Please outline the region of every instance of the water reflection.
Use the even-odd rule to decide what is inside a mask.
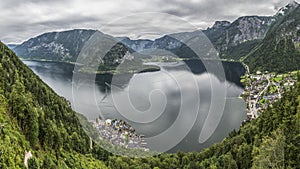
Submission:
[[[224,67],[226,75],[226,79],[220,79],[217,74],[203,72],[203,67],[192,61],[186,61],[185,63],[161,64],[162,70],[157,72],[152,72],[122,76],[122,82],[114,83],[110,84],[113,77],[108,74],[96,76],[96,85],[93,85],[95,79],[89,78],[79,73],[72,74],[74,66],[67,64],[46,62],[24,61],[36,74],[60,95],[71,101],[72,108],[91,119],[101,116],[104,118],[116,118],[125,120],[136,129],[137,132],[143,134],[154,139],[147,140],[151,149],[160,150],[169,140],[160,140],[158,145],[156,136],[172,126],[173,122],[180,123],[176,129],[177,133],[170,133],[177,135],[182,132],[186,132],[184,127],[192,125],[186,137],[175,147],[170,150],[170,152],[175,152],[179,150],[186,151],[198,151],[226,137],[234,128],[238,128],[240,123],[246,117],[244,101],[237,98],[243,90],[239,81],[239,76],[243,73],[243,69],[241,65],[234,63],[225,63]],[[218,111],[218,100],[212,107],[212,86],[216,93],[227,90],[224,112],[221,121],[212,137],[201,145],[199,142],[199,136],[206,118],[209,112]],[[140,113],[146,111],[150,114],[158,113],[155,119],[144,118],[145,123],[135,122],[135,119],[129,120],[123,112],[131,113]],[[113,99],[124,100],[125,94],[130,94],[130,102],[136,110],[134,111],[128,107],[128,103],[119,101],[118,105],[124,112],[118,111]],[[72,76],[82,76],[79,82],[73,82],[77,85],[72,89]],[[177,118],[180,111],[184,111],[184,115],[178,122]],[[199,107],[198,114],[194,115],[191,110]],[[192,71],[188,71],[183,65],[188,64]],[[114,95],[111,94],[111,87],[116,89]],[[189,80],[195,79],[195,85]],[[215,125],[212,120],[208,125]],[[195,99],[198,95],[199,100]]]

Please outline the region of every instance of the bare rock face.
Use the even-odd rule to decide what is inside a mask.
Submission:
[[[263,39],[270,26],[275,20],[273,17],[266,17],[252,16],[248,16],[246,17],[241,17],[236,20],[232,25],[232,27],[226,32],[230,35],[228,36],[227,37],[227,41],[233,44],[230,45],[236,45],[243,42],[253,40],[259,39]]]
[[[279,10],[276,14],[275,16],[277,17],[281,17],[284,16],[290,12],[298,7],[299,5],[296,1],[292,1],[292,2],[281,8]]]
[[[76,29],[68,31],[60,32],[52,32],[43,34],[34,38],[29,39],[20,45],[18,45],[13,49],[17,55],[23,58],[34,59],[58,60],[61,61],[75,61],[81,50],[85,42],[89,39],[91,35],[96,32],[93,30],[84,30]]]

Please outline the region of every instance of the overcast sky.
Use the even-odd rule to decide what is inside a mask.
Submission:
[[[163,29],[167,27],[179,31],[184,31],[193,28],[188,26],[184,22],[192,24],[195,28],[204,29],[211,26],[217,20],[227,20],[232,22],[240,16],[251,15],[274,15],[279,8],[286,5],[291,0],[0,0],[0,9],[1,13],[0,28],[0,39],[6,43],[20,43],[29,38],[50,31],[59,31],[68,29],[81,28],[99,29],[105,33],[112,34],[119,36],[125,35],[134,38],[139,38],[141,35],[135,31],[140,30],[139,27],[149,28],[143,30],[145,34],[159,34],[159,29]],[[141,14],[141,12],[156,12],[152,13]],[[150,30],[148,23],[153,24]],[[159,27],[164,26],[164,28]]]

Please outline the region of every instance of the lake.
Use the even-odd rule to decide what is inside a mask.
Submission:
[[[28,66],[46,83],[56,92],[70,101],[74,110],[84,115],[89,119],[93,120],[98,117],[105,119],[121,119],[126,121],[135,128],[137,133],[144,135],[150,149],[158,151],[176,152],[180,150],[185,152],[194,151],[198,151],[216,142],[220,141],[225,137],[234,129],[238,129],[241,123],[246,117],[246,106],[243,100],[237,97],[243,92],[243,87],[240,81],[240,76],[244,74],[245,70],[241,64],[234,62],[223,62],[224,71],[226,76],[222,76],[216,71],[206,72],[204,64],[200,61],[196,60],[189,60],[169,63],[150,63],[160,67],[161,71],[111,76],[111,74],[99,74],[95,76],[87,76],[81,73],[73,73],[74,65],[63,63],[52,62],[22,61]],[[216,64],[212,61],[207,61],[206,65],[210,65],[213,71]]]

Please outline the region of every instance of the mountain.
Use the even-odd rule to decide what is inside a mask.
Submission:
[[[202,31],[212,43],[220,54],[222,58],[229,58],[238,59],[242,56],[245,55],[255,47],[265,35],[274,19],[273,17],[245,16],[246,17],[241,17],[232,23],[225,21],[218,21],[210,28]],[[25,59],[50,60],[70,62],[75,62],[84,45],[88,40],[96,31],[94,30],[87,30],[78,29],[74,30],[59,32],[52,32],[43,34],[29,40],[13,48],[17,55]],[[186,58],[194,57],[194,53],[187,47],[187,45],[174,38],[187,35],[191,35],[196,32],[183,32],[181,33],[166,35],[157,39],[153,40],[144,39],[132,40],[127,37],[118,37],[115,39],[127,46],[127,48],[137,52],[150,49],[160,49],[170,51],[180,57],[188,57]]]
[[[295,1],[293,1],[291,2],[285,6],[279,9],[275,16],[278,17],[284,16],[293,10],[298,7],[299,4]]]
[[[178,40],[174,38],[174,34],[169,34],[171,35],[164,35],[164,36],[154,40],[143,39],[131,40],[130,38],[126,37],[118,38],[120,41],[121,42],[130,48],[135,50],[136,51],[141,51],[149,49],[160,49],[171,50],[176,49],[182,46],[183,44]],[[183,35],[187,33],[186,32],[184,33],[179,33]]]
[[[54,32],[46,33],[30,39],[21,44],[17,46],[13,49],[19,57],[26,59],[36,59],[55,60],[62,61],[75,62],[82,48],[85,43],[95,32],[95,30],[86,30],[77,29],[73,30],[60,32]]]
[[[117,37],[118,40],[135,51],[142,51],[146,49],[151,49],[152,47],[153,41],[151,40],[145,39],[131,40],[130,38],[126,37]]]
[[[236,20],[232,23],[225,22],[225,25],[218,26],[220,22],[216,22],[212,28],[208,28],[207,30],[203,31],[207,36],[220,54],[220,57],[234,59],[238,60],[242,56],[249,53],[265,36],[266,32],[268,31],[270,26],[275,20],[273,17],[251,16],[244,16],[246,17],[241,17]]]
[[[218,52],[221,58],[228,59],[232,59],[237,61],[243,59],[247,56],[245,61],[253,71],[260,70],[265,70],[276,71],[277,63],[281,63],[279,55],[285,56],[283,50],[284,46],[291,46],[287,49],[288,53],[293,50],[292,55],[297,55],[297,50],[290,49],[294,43],[295,48],[299,48],[297,34],[298,29],[297,22],[293,20],[297,14],[289,14],[294,12],[290,12],[299,8],[297,2],[293,2],[279,10],[275,16],[245,16],[237,19],[231,23],[227,21],[216,21],[212,27],[202,31],[211,42]],[[75,62],[84,45],[96,31],[94,30],[82,30],[78,29],[69,31],[46,33],[30,39],[12,49],[22,58],[29,59],[62,61],[69,62]],[[132,53],[147,50],[156,50],[156,49],[168,51],[181,58],[193,58],[198,56],[185,44],[173,37],[180,37],[189,36],[196,32],[183,32],[181,33],[166,35],[154,40],[142,39],[132,40],[127,37],[119,37],[115,38],[119,43],[107,54],[100,70],[109,70],[114,69],[115,63],[120,63],[127,52]],[[298,69],[298,64],[291,65],[299,61],[296,57],[291,58],[286,59],[286,66],[281,69],[290,68],[287,70]],[[289,25],[295,24],[294,28],[288,32],[282,25]],[[278,39],[283,39],[288,34],[293,34],[294,37],[288,36],[290,39],[285,42],[282,40],[278,41]],[[275,52],[263,52],[263,51],[276,49]],[[256,63],[258,66],[254,66]]]
[[[106,160],[109,154],[98,147],[90,148],[90,139],[83,129],[76,114],[72,109],[65,99],[59,96],[25,65],[22,62],[10,49],[0,42],[0,136],[0,147],[1,151],[0,162],[0,168],[25,168],[24,160],[25,156],[34,155],[28,162],[28,168],[106,168],[105,164],[98,159]],[[84,117],[82,121],[87,121]]]
[[[16,44],[8,44],[7,46],[8,48],[13,49],[17,46],[19,45]]]
[[[281,9],[280,14],[277,15],[276,22],[273,23],[265,38],[263,40],[255,49],[244,58],[245,62],[249,67],[252,72],[261,71],[288,72],[286,71],[298,70],[300,67],[300,5],[294,2]]]
[[[46,33],[30,39],[12,49],[17,55],[23,59],[36,60],[59,61],[73,63],[77,61],[84,65],[91,67],[96,65],[99,66],[99,70],[106,71],[114,70],[116,66],[122,62],[124,57],[127,52],[133,53],[133,50],[127,47],[123,44],[118,42],[115,38],[109,35],[104,34],[98,31],[92,30],[74,29],[76,30],[72,30],[60,32],[54,32]],[[99,40],[98,37],[106,38],[107,42],[101,42],[104,47],[106,45],[104,44],[111,45],[108,49],[102,49],[104,50],[108,50],[101,60],[97,54],[91,51],[87,51],[91,56],[83,61],[81,57],[77,60],[79,56],[81,51],[84,50],[85,44],[89,42],[88,40],[91,38]],[[94,44],[88,44],[99,49],[103,47],[96,44],[98,42],[93,41]]]
[[[216,21],[214,25],[210,28],[203,30],[203,32],[211,42],[220,54],[222,58],[227,58],[238,59],[242,56],[247,54],[263,39],[271,24],[275,21],[274,17],[248,16],[244,16],[246,17],[241,17],[232,23],[225,21]],[[141,51],[147,49],[163,49],[171,51],[175,54],[179,54],[180,57],[190,57],[190,55],[193,55],[191,51],[179,52],[179,50],[185,49],[185,44],[181,43],[178,39],[171,38],[175,36],[171,34],[172,35],[166,35],[153,41],[149,40],[132,40],[126,37],[124,38],[119,38],[122,43],[133,49],[137,51]],[[177,37],[192,34],[195,32],[183,32],[176,35]],[[183,56],[185,52],[187,56]]]

